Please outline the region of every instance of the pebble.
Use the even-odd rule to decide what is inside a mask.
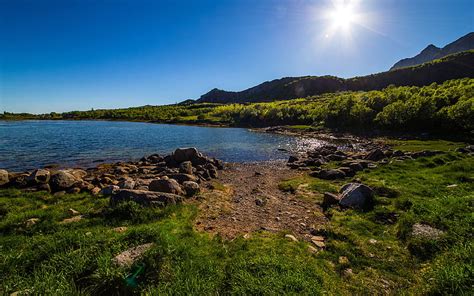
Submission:
[[[294,242],[297,242],[298,240],[296,237],[290,234],[286,234],[285,237],[286,238]]]

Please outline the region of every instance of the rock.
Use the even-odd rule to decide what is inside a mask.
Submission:
[[[411,157],[417,159],[415,158],[424,157],[429,157],[433,156],[444,153],[441,151],[433,150],[435,151],[424,150],[426,151],[420,151],[411,153]]]
[[[26,227],[30,227],[38,223],[41,220],[38,218],[31,218],[25,221],[25,225]]]
[[[104,187],[100,192],[100,194],[105,195],[112,195],[116,193],[120,190],[120,187],[116,185],[111,185]]]
[[[345,269],[343,273],[344,273],[344,276],[349,277],[351,277],[353,274],[353,270],[350,268],[346,268],[348,269]]]
[[[200,186],[196,182],[190,181],[185,181],[182,186],[186,194],[186,196],[192,196],[200,192]]]
[[[81,189],[78,187],[73,187],[69,188],[66,192],[70,194],[75,194],[80,193]]]
[[[209,163],[205,165],[205,169],[207,169],[210,177],[213,178],[217,178],[218,176],[217,168],[213,165],[213,164]]]
[[[266,204],[266,200],[262,198],[256,198],[255,200],[255,204],[258,206],[264,206]]]
[[[179,183],[181,184],[185,182],[186,181],[190,181],[197,182],[198,180],[198,178],[193,175],[181,173],[177,174],[169,174],[168,177],[175,180]]]
[[[372,169],[378,168],[377,167],[377,165],[373,163],[368,163],[367,166],[367,168]]]
[[[49,184],[39,184],[37,187],[38,190],[43,191],[51,192],[51,189]]]
[[[318,249],[316,249],[316,248],[312,246],[308,246],[307,251],[313,254],[314,254],[318,253]]]
[[[299,161],[299,158],[295,156],[291,155],[290,157],[289,155],[288,163],[293,163]]]
[[[49,182],[50,178],[50,172],[47,170],[42,169],[38,169],[34,171],[33,171],[29,177],[27,179],[28,183],[33,184],[45,184]]]
[[[71,174],[78,180],[82,180],[86,175],[87,177],[87,172],[85,170],[79,169],[72,169],[68,171]]]
[[[372,207],[374,202],[374,194],[373,190],[369,187],[365,185],[357,183],[350,183],[345,185],[340,189],[341,193],[339,203],[341,206],[359,209],[368,209]]]
[[[60,224],[66,224],[78,222],[82,220],[83,218],[83,216],[81,215],[76,215],[78,216],[74,216],[70,218],[67,218],[61,221]]]
[[[50,185],[52,190],[55,191],[60,191],[68,189],[74,185],[77,181],[77,180],[71,173],[64,171],[58,171],[58,172],[52,175],[50,181]]]
[[[119,182],[118,186],[122,189],[134,189],[136,182],[132,179],[129,178],[121,182]]]
[[[99,187],[95,187],[91,190],[91,194],[95,196],[99,194],[101,190]]]
[[[386,157],[383,151],[382,150],[377,148],[371,151],[366,155],[365,159],[373,161],[378,161]]]
[[[9,183],[9,175],[8,171],[1,169],[0,172],[0,186],[3,186]]]
[[[135,262],[136,261],[141,258],[143,254],[151,248],[155,244],[151,243],[146,243],[129,249],[115,256],[113,259],[114,264],[115,264],[120,267],[131,267]]]
[[[355,172],[362,171],[364,168],[362,164],[357,162],[352,162],[354,163],[350,163],[349,162],[348,167]]]
[[[298,239],[294,236],[290,234],[285,234],[285,238],[286,238],[294,242],[298,242]]]
[[[355,175],[355,171],[354,171],[349,167],[341,167],[337,168],[341,171],[343,171],[347,178],[348,177],[353,177]]]
[[[325,192],[323,196],[322,208],[323,206],[324,210],[333,205],[338,204],[339,200],[340,199],[338,195],[332,193],[326,192]]]
[[[378,241],[375,239],[369,239],[369,243],[372,244],[376,244]]]
[[[325,244],[324,241],[317,240],[313,240],[312,238],[311,242],[319,248],[325,248]]]
[[[321,179],[330,180],[340,179],[345,177],[346,176],[344,172],[340,170],[334,169],[323,169],[323,170],[309,174],[312,176],[315,176]]]
[[[153,180],[149,185],[149,190],[152,191],[169,193],[176,194],[183,194],[183,191],[180,186],[178,182],[174,179],[169,179],[167,180],[161,179],[157,180]],[[190,180],[185,180],[188,181]]]
[[[192,163],[189,161],[185,161],[181,163],[179,167],[179,172],[185,174],[191,175],[193,174],[193,170]]]
[[[124,226],[119,227],[113,228],[113,231],[118,233],[122,233],[126,231],[127,231],[128,228]]]
[[[152,191],[138,190],[133,190],[123,189],[113,195],[110,199],[110,205],[113,206],[125,201],[133,201],[145,206],[154,207],[160,207],[165,206],[169,204],[176,204],[182,201],[184,199],[180,196],[175,194],[169,193]]]
[[[201,156],[197,149],[192,147],[193,148],[179,148],[174,151],[173,156],[174,159],[177,163],[181,163],[185,161],[191,161],[200,157],[202,157]]]
[[[435,240],[441,237],[444,233],[443,231],[430,226],[426,224],[418,223],[417,223],[412,226],[412,231],[411,235],[415,237],[429,239],[433,239]]]
[[[71,216],[73,216],[80,215],[80,211],[79,213],[78,211],[71,208],[68,210],[68,214]]]
[[[403,151],[399,150],[395,150],[394,152],[393,150],[392,157],[400,157],[405,155],[405,153]]]
[[[16,187],[23,188],[28,186],[28,182],[27,180],[29,176],[29,174],[25,173],[11,173],[13,174],[9,174],[8,176],[10,183],[11,184]]]
[[[349,263],[349,259],[345,256],[339,256],[338,261],[339,264],[344,265],[348,265]]]
[[[335,154],[331,154],[325,157],[327,158],[327,159],[331,161],[341,161],[346,159],[347,157],[344,155]]]

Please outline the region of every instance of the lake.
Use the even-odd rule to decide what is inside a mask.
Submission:
[[[321,145],[322,141],[266,133],[256,132],[241,128],[220,128],[144,123],[136,122],[87,121],[0,121],[0,168],[16,171],[30,170],[48,165],[55,164],[65,167],[87,167],[94,166],[101,162],[125,161],[136,160],[146,155],[155,153],[168,154],[178,147],[195,147],[206,154],[230,162],[247,162],[286,159],[289,153],[281,150],[296,151]]]

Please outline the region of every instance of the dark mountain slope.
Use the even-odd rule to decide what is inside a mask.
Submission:
[[[467,77],[474,78],[474,51],[467,51],[460,53],[448,56],[442,59],[423,64],[418,66],[403,68],[381,73],[347,79],[340,78],[332,76],[321,76],[289,77],[266,82],[243,91],[237,92],[231,92],[215,89],[201,96],[198,102],[227,103],[260,102],[299,98],[326,93],[342,91],[376,90],[384,88],[390,85],[405,86],[409,85],[418,86],[428,85],[434,82],[440,83],[447,80]]]
[[[474,31],[468,34],[449,44],[442,48],[439,48],[431,44],[427,47],[421,52],[417,55],[411,58],[402,59],[393,66],[390,70],[398,69],[399,68],[417,65],[430,61],[444,57],[451,54],[457,53],[468,50],[474,49]]]

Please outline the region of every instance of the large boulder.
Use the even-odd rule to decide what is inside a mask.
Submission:
[[[190,148],[179,148],[174,151],[173,156],[174,160],[179,163],[186,161],[190,161],[200,156],[202,156],[201,155],[196,148],[192,147]]]
[[[51,189],[56,192],[56,191],[60,191],[68,189],[72,187],[78,180],[70,173],[66,171],[59,171],[57,172],[51,176],[50,183]]]
[[[119,191],[110,198],[110,205],[115,206],[122,202],[129,201],[133,201],[144,206],[151,207],[160,207],[165,206],[171,204],[176,204],[182,201],[183,197],[174,194],[168,193],[151,191],[139,190],[132,190],[124,189]]]
[[[8,171],[2,169],[1,171],[0,169],[0,186],[7,185],[5,184],[9,183],[9,175]]]
[[[339,203],[341,206],[346,207],[360,209],[364,210],[369,209],[373,207],[374,199],[374,191],[369,187],[363,184],[357,183],[350,183],[343,186],[340,191],[341,193]]]
[[[183,188],[186,194],[186,196],[192,196],[200,192],[200,187],[198,183],[191,181],[186,181],[184,182],[183,183]]]
[[[168,193],[177,194],[183,194],[183,191],[180,186],[178,182],[174,179],[156,179],[158,180],[153,180],[149,185],[149,190],[151,191]]]
[[[48,170],[42,169],[38,169],[34,171],[33,171],[29,177],[27,179],[30,184],[44,184],[49,182],[50,178],[50,173]]]

